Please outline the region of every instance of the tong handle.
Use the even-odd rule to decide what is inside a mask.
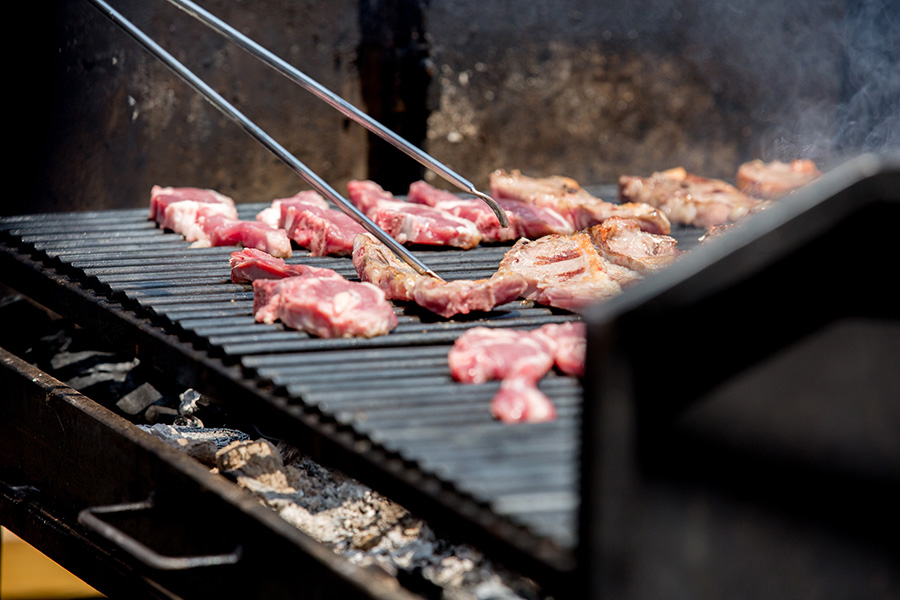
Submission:
[[[391,249],[420,274],[427,275],[440,279],[440,277],[420,261],[407,249],[384,231],[354,205],[335,190],[252,121],[142,31],[102,0],[89,0],[97,9],[137,41],[223,114],[237,123],[251,136],[272,152],[290,167],[318,192],[333,202],[344,212]]]

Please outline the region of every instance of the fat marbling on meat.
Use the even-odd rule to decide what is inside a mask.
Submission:
[[[680,256],[681,252],[677,247],[677,240],[669,236],[650,234],[642,230],[634,220],[613,217],[587,230],[595,246],[607,261],[632,270],[643,275],[648,275],[664,269]]]
[[[337,209],[331,208],[327,201],[314,191],[303,191],[292,197],[274,200],[270,206],[257,214],[257,220],[285,230],[288,236],[300,246],[309,250],[311,256],[348,255],[352,252],[354,236],[366,230],[351,217]]]
[[[191,246],[196,247],[227,246],[238,245],[263,251],[275,257],[286,258],[291,256],[292,252],[291,242],[284,230],[279,228],[274,228],[267,224],[259,221],[250,221],[235,219],[219,214],[200,214],[197,223],[200,232],[197,239]]]
[[[767,202],[747,195],[723,180],[707,178],[689,173],[681,166],[663,171],[654,173],[649,177],[622,175],[619,180],[619,196],[622,201],[647,203],[662,210],[672,222],[704,228],[716,225],[735,222],[767,206]]]
[[[667,216],[658,209],[644,202],[631,202],[620,204],[605,201],[592,195],[578,184],[574,179],[562,176],[552,176],[540,178],[529,177],[516,170],[508,172],[504,170],[495,170],[490,177],[490,186],[491,194],[498,202],[507,199],[553,210],[562,215],[571,225],[574,230],[581,230],[600,223],[610,217],[617,216],[635,219],[640,223],[641,228],[649,232],[659,234],[667,234],[671,232],[671,225]]]
[[[383,291],[371,284],[354,282],[341,278],[306,275],[276,279],[258,279],[253,282],[254,300],[254,313],[256,322],[271,323],[279,320],[288,327],[301,330],[321,338],[358,337],[372,337],[387,334],[396,327],[398,321],[392,305],[386,299]]]
[[[162,227],[183,235],[187,241],[194,242],[203,237],[204,233],[199,222],[202,217],[210,215],[220,215],[233,219],[238,219],[238,214],[233,199],[214,190],[189,187],[166,187],[154,185],[151,190],[149,218],[155,221]]]
[[[231,254],[232,281],[243,283],[252,282],[254,297],[253,313],[256,322],[273,323],[278,319],[285,325],[323,338],[346,337],[370,337],[387,334],[396,327],[398,321],[393,307],[381,289],[369,283],[351,282],[332,269],[318,268],[297,264],[287,264],[284,260],[273,257],[257,250],[245,249]]]
[[[353,263],[361,280],[375,285],[384,291],[389,299],[401,301],[412,301],[434,313],[446,318],[475,311],[489,311],[500,305],[513,301],[523,293],[527,285],[523,277],[514,273],[498,273],[488,279],[443,281],[418,273],[394,255],[392,251],[370,234],[366,233],[357,236],[353,255]]]
[[[461,198],[450,192],[438,189],[423,181],[417,181],[410,185],[407,201],[427,205],[473,222],[481,233],[483,242],[500,242],[513,241],[523,237],[533,239],[552,233],[573,233],[572,225],[558,213],[551,209],[507,199],[496,200],[508,217],[509,227],[502,227],[492,209],[480,199],[468,198]]]
[[[348,183],[348,193],[350,201],[385,232],[402,244],[416,244],[450,246],[467,249],[477,246],[483,237],[473,222],[456,216],[445,211],[421,204],[399,200],[376,183],[368,180],[355,180]]]

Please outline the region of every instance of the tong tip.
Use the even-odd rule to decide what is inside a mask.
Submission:
[[[497,217],[502,227],[509,227],[509,222],[506,213],[497,203],[495,200],[488,195],[473,188],[467,191],[483,200],[490,207]]]

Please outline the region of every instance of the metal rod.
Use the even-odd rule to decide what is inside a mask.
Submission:
[[[166,0],[227,38],[258,59],[346,116],[380,137],[464,191],[474,195],[486,203],[495,214],[503,227],[508,227],[509,223],[505,211],[488,195],[477,190],[473,184],[431,156],[402,138],[363,112],[282,59],[207,11],[189,0]]]
[[[363,213],[265,132],[192,72],[133,24],[102,0],[89,0],[102,13],[142,45],[216,108],[243,128],[245,132],[263,145],[289,166],[318,192],[333,202],[362,226],[390,248],[419,273],[441,279],[437,274],[417,259],[411,252],[380,228]]]

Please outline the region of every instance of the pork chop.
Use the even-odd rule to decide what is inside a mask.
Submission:
[[[667,234],[672,230],[669,220],[660,210],[643,202],[631,202],[620,204],[605,201],[592,195],[584,189],[573,179],[561,176],[553,176],[541,178],[528,177],[516,170],[509,172],[502,170],[492,172],[490,179],[491,196],[499,201],[504,199],[513,200],[556,211],[568,221],[574,230],[580,230],[598,224],[611,217],[616,216],[638,219],[642,228],[650,233]]]
[[[765,162],[758,159],[741,164],[736,172],[736,186],[744,193],[756,198],[773,199],[783,196],[812,181],[822,175],[814,161],[798,159],[787,163],[780,161]]]
[[[587,233],[579,232],[571,235],[549,235],[534,241],[521,239],[506,253],[500,263],[498,272],[512,272],[523,276],[529,284],[522,296],[538,303],[574,311],[581,311],[590,303],[617,295],[622,292],[622,286],[640,279],[640,275],[630,270],[612,264],[601,257]]]
[[[631,219],[614,217],[588,229],[588,233],[600,253],[607,261],[632,270],[644,275],[655,273],[671,264],[681,253],[674,238],[664,235],[650,234],[640,229],[638,223]]]
[[[736,221],[766,206],[766,202],[747,195],[725,181],[702,177],[688,173],[684,168],[678,167],[655,173],[648,177],[622,175],[619,180],[619,197],[624,202],[643,202],[656,207],[663,211],[672,222],[703,228]]]

